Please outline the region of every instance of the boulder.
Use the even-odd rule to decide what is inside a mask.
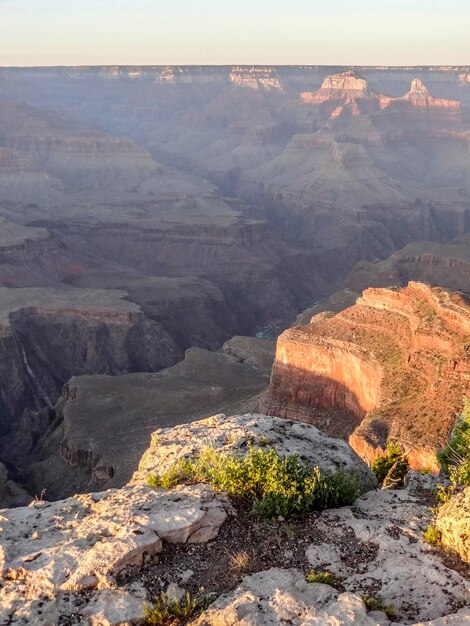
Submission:
[[[271,446],[283,455],[296,455],[319,467],[321,471],[331,473],[341,466],[348,472],[355,472],[360,479],[363,492],[376,486],[376,479],[368,467],[357,455],[346,442],[329,437],[310,425],[258,414],[237,415],[228,417],[220,414],[206,419],[168,429],[160,429],[153,433],[150,446],[142,458],[138,470],[134,475],[133,482],[141,482],[149,474],[158,474],[166,470],[181,457],[193,457],[205,447],[209,446],[229,452],[234,451],[245,452],[250,444],[259,447]]]
[[[106,604],[101,596],[95,597],[95,589],[113,589],[120,574],[141,569],[148,558],[162,551],[162,541],[173,543],[192,543],[208,541],[216,536],[220,527],[232,509],[226,498],[205,486],[180,487],[167,491],[138,485],[117,490],[78,496],[54,503],[36,502],[30,506],[0,511],[1,544],[0,549],[0,564],[3,587],[0,592],[0,623],[7,623],[13,614],[25,614],[34,623],[32,616],[46,615],[54,611],[63,612],[63,599],[68,592],[71,597],[91,589],[86,603],[88,613],[93,612],[88,600],[95,599],[91,604],[101,616]],[[90,624],[115,624],[107,611],[108,621],[90,621]],[[129,606],[129,597],[122,595],[123,606]]]

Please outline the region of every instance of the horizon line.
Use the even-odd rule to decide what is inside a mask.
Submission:
[[[0,65],[0,69],[46,69],[69,68],[85,68],[120,67],[185,67],[189,68],[204,67],[230,68],[237,67],[255,67],[286,68],[290,67],[305,68],[319,68],[338,67],[372,69],[379,68],[401,69],[416,68],[424,68],[429,69],[440,68],[466,68],[470,69],[470,63],[414,64],[402,64],[398,65],[388,64],[363,64],[323,63],[319,64],[305,63],[287,63],[283,64],[275,63],[140,63],[101,63],[91,64],[82,63],[78,64],[68,64],[8,65]]]

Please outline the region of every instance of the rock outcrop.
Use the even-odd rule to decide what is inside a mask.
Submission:
[[[420,283],[409,283],[408,287],[401,289],[367,289],[354,306],[336,315],[325,313],[313,318],[309,325],[288,330],[279,338],[267,405],[269,414],[310,421],[329,433],[346,438],[360,455],[371,460],[390,441],[399,441],[407,451],[411,468],[436,467],[435,454],[447,441],[469,384],[470,372],[469,346],[470,336],[470,305],[464,296]]]
[[[140,485],[102,493],[79,496],[55,503],[37,502],[28,507],[0,511],[1,540],[0,557],[2,588],[0,595],[0,620],[5,623],[49,625],[58,623],[80,611],[80,594],[87,589],[96,590],[85,602],[82,619],[88,616],[91,624],[124,624],[129,601],[133,609],[130,624],[142,617],[146,594],[139,590],[131,594],[124,587],[116,588],[117,578],[126,570],[141,569],[148,558],[162,551],[164,542],[171,544],[205,542],[215,537],[232,508],[225,497],[201,486],[177,488],[167,492]],[[118,610],[113,621],[98,618],[107,603],[117,601]],[[24,541],[18,541],[19,528]]]
[[[294,623],[300,626],[337,626],[341,625],[372,626],[393,626],[383,611],[368,611],[360,595],[347,592],[340,593],[330,586],[318,583],[307,583],[303,572],[296,570],[274,569],[274,568],[245,578],[239,587],[230,594],[222,597],[215,602],[194,622],[195,626],[217,626],[222,623],[239,624],[243,623],[247,626],[265,626],[275,624],[281,625]],[[414,624],[414,626],[462,626],[470,622],[470,611],[462,608],[458,613],[434,620]]]
[[[190,456],[207,443],[230,450],[246,450],[247,444],[273,447],[282,453],[296,453],[327,470],[342,464],[361,475],[364,491],[374,485],[370,471],[345,442],[329,439],[312,426],[260,415],[225,417],[215,416],[197,423],[158,431],[132,482],[120,489],[76,496],[54,503],[37,500],[27,507],[0,510],[0,620],[4,623],[45,626],[64,623],[106,626],[141,625],[144,605],[151,603],[155,567],[171,553],[187,562],[201,557],[197,545],[217,541],[224,528],[241,523],[227,497],[204,485],[180,486],[168,490],[151,488],[145,483],[149,471],[162,471],[177,459]],[[223,623],[272,624],[362,624],[366,626],[390,626],[390,621],[383,612],[368,611],[360,595],[380,595],[387,604],[393,603],[397,616],[394,624],[410,624],[425,619],[428,626],[459,625],[470,623],[470,612],[462,608],[469,600],[464,578],[444,565],[436,552],[423,542],[422,534],[432,515],[421,494],[435,486],[432,477],[412,477],[405,491],[369,491],[352,506],[324,512],[312,518],[315,541],[306,545],[305,569],[263,569],[242,580],[236,589],[223,594],[193,622],[198,626]],[[309,566],[327,569],[337,576],[336,588],[306,581],[305,574]],[[164,592],[185,592],[174,585],[181,583],[180,568],[166,570]],[[222,555],[209,544],[202,549],[207,567]],[[292,556],[282,543],[272,543],[287,567]],[[195,574],[190,570],[183,572],[186,583]]]
[[[365,464],[346,443],[326,436],[312,426],[257,414],[249,414],[242,416],[234,416],[216,415],[207,419],[168,429],[160,429],[153,433],[150,446],[142,458],[133,480],[140,482],[150,474],[165,471],[179,458],[191,458],[208,445],[226,451],[246,451],[248,443],[257,446],[269,445],[284,455],[296,455],[319,467],[322,472],[333,473],[340,465],[348,472],[353,472],[359,477],[363,491],[373,488],[376,483],[375,478]]]
[[[409,103],[413,107],[430,109],[434,108],[453,109],[459,109],[462,104],[458,101],[441,98],[434,98],[429,92],[426,86],[421,79],[417,78],[412,81],[409,92],[400,98],[389,98],[381,96],[381,106],[386,107],[398,103]]]
[[[319,539],[306,550],[307,560],[316,571],[328,571],[336,577],[336,586],[342,589],[342,594],[333,586],[306,582],[305,573],[296,569],[271,569],[246,577],[236,589],[220,597],[195,623],[199,626],[207,624],[214,626],[221,623],[280,624],[288,623],[328,625],[359,624],[366,626],[385,626],[418,622],[419,626],[461,625],[470,623],[470,610],[465,607],[469,596],[468,583],[461,576],[444,565],[435,551],[423,542],[422,533],[432,516],[418,491],[423,488],[423,479],[413,476],[407,489],[396,491],[383,490],[370,492],[358,499],[353,507],[323,512],[316,521]],[[380,611],[367,611],[362,600],[364,596],[381,598],[384,605],[393,609],[396,617],[388,617]]]
[[[412,473],[406,489],[396,491],[384,489],[368,493],[357,500],[352,508],[347,507],[322,513],[317,523],[322,536],[306,550],[307,559],[315,570],[330,571],[341,579],[346,590],[353,593],[380,596],[387,605],[393,605],[403,621],[436,619],[468,604],[469,590],[468,582],[458,572],[451,570],[442,562],[438,553],[424,542],[423,534],[432,518],[432,514],[423,495],[435,486],[436,482],[429,478]]]

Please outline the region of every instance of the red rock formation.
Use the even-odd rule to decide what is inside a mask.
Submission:
[[[436,469],[436,452],[447,440],[470,384],[470,302],[465,296],[411,281],[407,287],[400,289],[367,289],[354,306],[336,315],[324,314],[313,318],[309,325],[288,330],[279,338],[266,407],[271,414],[308,421],[331,433],[339,434],[347,439],[358,453],[370,460],[390,441],[399,441],[409,453],[410,465],[415,468],[430,467]]]
[[[438,108],[457,109],[461,107],[461,102],[431,96],[422,80],[417,78],[412,81],[410,91],[402,97],[396,98],[374,92],[369,86],[367,80],[358,76],[352,69],[348,71],[328,76],[323,82],[321,87],[314,92],[304,92],[300,94],[300,100],[305,103],[313,104],[334,103],[340,103],[331,114],[333,119],[341,117],[345,114],[360,115],[363,108],[370,109],[375,106],[384,109],[398,103],[405,103],[417,108]]]

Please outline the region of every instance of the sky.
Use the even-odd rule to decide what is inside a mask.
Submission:
[[[274,64],[371,65],[470,65],[470,0],[160,0],[0,0],[0,66],[24,65],[157,64]]]

